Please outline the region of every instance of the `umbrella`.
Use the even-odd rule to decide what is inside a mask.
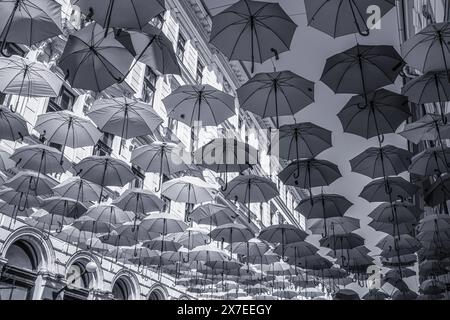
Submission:
[[[335,251],[338,250],[343,250],[352,249],[361,246],[363,246],[365,241],[364,238],[354,233],[348,233],[346,234],[332,235],[324,237],[320,240],[320,245],[323,247],[330,248]]]
[[[380,254],[385,257],[392,257],[397,255],[397,257],[402,255],[414,253],[418,251],[421,246],[420,242],[411,236],[406,234],[398,237],[394,237],[390,235],[386,236],[379,241],[376,246],[384,251]]]
[[[425,195],[424,199],[426,203],[430,206],[436,206],[445,202],[450,196],[450,186],[449,182],[450,175],[445,174],[440,176],[438,180],[433,183],[429,188],[425,190]]]
[[[290,243],[283,247],[283,245],[279,245],[275,248],[274,253],[279,254],[277,255],[288,257],[294,260],[294,265],[297,265],[296,261],[298,257],[299,258],[313,255],[317,253],[319,249],[313,245],[305,241],[294,242]],[[282,252],[284,248],[284,253]]]
[[[83,13],[107,29],[115,27],[120,27],[134,29],[142,29],[155,17],[166,10],[165,4],[165,0],[123,0],[119,1],[111,0],[71,0],[71,3],[79,7]]]
[[[450,40],[450,24],[446,22],[442,23],[438,23],[430,24],[408,40],[402,44],[402,54],[408,64],[409,65],[423,72],[447,70],[450,66],[448,62],[450,58],[450,51],[448,47],[448,43]]]
[[[172,143],[169,143],[156,141],[150,144],[139,147],[133,150],[131,156],[130,162],[147,172],[159,173],[160,177],[158,191],[161,186],[163,178],[163,175],[171,176],[175,173],[187,170],[188,168],[180,156],[180,150],[178,146]]]
[[[176,55],[172,43],[164,33],[159,29],[147,24],[143,30],[137,31],[120,29],[116,31],[115,38],[127,48],[137,61],[142,62],[153,70],[165,75],[166,74],[174,74],[181,75],[181,71],[177,56]]]
[[[210,232],[211,239],[218,241],[225,242],[230,244],[230,252],[233,252],[233,243],[240,242],[245,242],[255,237],[254,236],[253,232],[243,225],[235,223],[232,223],[219,226]]]
[[[191,227],[187,229],[182,233],[181,233],[175,237],[176,242],[180,244],[189,250],[191,250],[196,247],[207,244],[209,240],[209,236],[208,236],[207,232],[202,229],[198,228]]]
[[[103,221],[98,221],[93,218],[89,216],[82,216],[73,222],[71,226],[81,231],[85,231],[94,234],[108,233],[112,231],[114,229],[113,225]],[[89,250],[92,248],[93,237],[86,239],[90,241],[90,243],[88,246]],[[86,241],[82,241],[86,243],[88,242]]]
[[[216,89],[209,85],[185,85],[179,87],[163,100],[164,105],[167,111],[168,117],[184,123],[192,128],[197,121],[197,126],[217,126],[235,114],[235,101],[234,97]]]
[[[398,94],[384,89],[380,89],[372,93],[369,93],[365,96],[359,95],[352,98],[338,114],[338,116],[343,126],[345,132],[351,133],[369,139],[376,136],[382,144],[383,140],[383,134],[394,133],[400,125],[402,123],[411,116],[409,109],[407,98]]]
[[[397,290],[392,296],[392,300],[416,300],[418,296],[418,294],[414,292],[409,290],[410,291],[403,292],[399,290]]]
[[[22,210],[18,210],[18,206],[14,205],[12,205],[2,200],[0,200],[0,214],[5,215],[11,218],[10,224],[17,219],[17,217],[21,216],[22,217],[29,217],[31,216],[32,210],[27,210],[27,208],[22,208]],[[4,194],[4,190],[0,190],[0,198],[4,198],[7,199]],[[9,196],[11,195],[6,194]]]
[[[53,191],[61,196],[85,203],[93,201],[97,201],[100,196],[101,191],[101,187],[91,182],[84,180],[79,177],[72,177],[65,180],[61,183],[53,188]]]
[[[290,49],[290,45],[297,26],[278,3],[272,3],[248,0],[242,0],[229,7],[212,18],[212,26],[210,42],[231,60],[251,61],[252,65],[251,73],[254,73],[254,66],[255,62],[261,63]]]
[[[116,135],[126,139],[152,134],[163,121],[156,112],[151,105],[146,104],[135,99],[123,97],[122,98],[100,99],[95,101],[91,107],[87,115],[98,127],[101,131]]]
[[[399,134],[408,140],[418,145],[422,141],[430,140],[433,141],[438,140],[440,145],[443,145],[443,139],[447,139],[450,138],[450,123],[448,123],[449,115],[445,115],[443,120],[441,115],[435,114],[426,114],[425,116],[418,120],[412,123],[406,124],[403,130],[397,134]]]
[[[427,177],[437,175],[439,176],[443,173],[448,173],[450,164],[448,159],[450,158],[450,148],[443,148],[430,148],[426,149],[413,157],[412,162],[409,168],[409,171],[414,174]]]
[[[4,56],[4,51],[8,42],[24,44],[30,46],[39,42],[58,35],[62,34],[61,21],[61,6],[58,2],[47,0],[26,0],[14,1],[1,1],[0,6],[0,41],[2,44],[0,50]]]
[[[223,193],[225,198],[228,199],[248,204],[248,221],[251,221],[250,203],[266,202],[279,195],[276,185],[270,180],[266,178],[254,175],[240,175],[230,181],[226,189]]]
[[[256,238],[254,238],[247,241],[242,242],[238,242],[238,243],[234,245],[233,252],[239,255],[246,256],[246,257],[253,256],[261,256],[265,254],[270,248],[270,247],[266,242]]]
[[[18,192],[22,192],[28,194],[36,196],[43,195],[52,195],[53,193],[52,189],[56,184],[56,182],[50,178],[44,175],[40,175],[40,173],[29,171],[21,171],[10,179],[4,183],[4,186],[13,189]]]
[[[36,207],[40,207],[42,200],[41,198],[30,193],[16,191],[10,188],[4,188],[0,190],[0,199],[12,206],[15,206],[18,212],[25,212],[26,209]]]
[[[95,205],[90,207],[86,213],[85,216],[89,217],[93,219],[98,222],[103,222],[108,224],[117,226],[134,220],[134,214],[131,212],[122,211],[121,209],[113,205],[101,204]]]
[[[116,230],[111,231],[113,232],[99,236],[99,238],[103,243],[112,245],[116,247],[131,246],[133,246],[137,244],[137,240],[134,238],[132,238],[120,235]]]
[[[66,146],[73,148],[86,147],[95,145],[102,135],[102,134],[89,119],[75,114],[69,111],[65,110],[64,111],[50,112],[44,114],[38,115],[34,129],[49,142],[62,145],[62,151],[63,153]]]
[[[292,162],[277,175],[285,185],[294,186],[309,189],[311,197],[312,197],[311,189],[314,187],[327,186],[329,185],[342,176],[339,170],[338,166],[326,160],[310,159],[298,160]]]
[[[238,97],[241,108],[265,118],[276,117],[278,127],[278,120],[280,116],[292,116],[301,110],[314,102],[314,83],[301,77],[290,71],[281,71],[283,72],[261,73],[257,74],[251,79],[237,90]]]
[[[182,232],[188,228],[187,224],[176,216],[165,213],[153,213],[142,220],[141,224],[140,224],[139,228],[147,231],[148,232],[158,233],[162,235],[166,235],[171,233],[175,233]]]
[[[447,292],[446,284],[435,279],[430,279],[425,281],[420,285],[420,289],[422,293],[430,295],[436,295]]]
[[[181,202],[191,204],[196,204],[205,202],[213,200],[216,192],[211,185],[202,180],[198,178],[192,177],[182,177],[167,181],[163,185],[161,194],[166,197],[173,201],[177,202]]]
[[[414,204],[406,202],[395,202],[391,203],[385,203],[381,204],[370,213],[368,216],[378,222],[387,223],[412,223],[416,224],[420,216],[423,211],[417,208]]]
[[[418,191],[419,187],[411,183],[400,177],[389,177],[385,178],[377,179],[366,185],[362,191],[359,196],[365,199],[370,202],[391,202],[396,199],[406,199],[411,197]]]
[[[128,189],[119,197],[112,202],[115,205],[123,210],[128,211],[133,211],[137,217],[140,214],[144,215],[151,212],[162,211],[164,206],[164,202],[156,195],[150,191],[141,189]]]
[[[306,13],[308,21],[308,25],[313,27],[335,38],[355,33],[358,33],[363,36],[369,36],[371,28],[367,24],[369,18],[368,11],[371,6],[376,6],[380,11],[379,19],[392,9],[395,5],[395,0],[378,0],[376,1],[370,0],[350,1],[342,0],[306,0],[305,5]],[[374,22],[379,24],[379,21]]]
[[[321,80],[336,93],[349,94],[358,94],[363,95],[365,104],[363,106],[369,106],[369,100],[368,93],[376,90],[387,85],[393,84],[404,66],[404,62],[396,50],[391,46],[380,45],[376,46],[358,45],[354,47],[327,59],[324,71]]]
[[[151,240],[145,241],[144,240],[143,246],[148,248],[151,250],[156,250],[162,252],[177,252],[182,246],[182,245],[173,240],[169,239],[164,239],[164,235],[163,237],[159,237]]]
[[[12,160],[10,158],[11,155],[6,151],[0,149],[0,171],[6,171],[15,167],[15,162]]]
[[[133,61],[133,57],[121,43],[114,39],[114,32],[110,29],[104,37],[105,30],[95,22],[84,28],[71,34],[68,39],[62,55],[59,60],[58,65],[62,70],[72,87],[99,92],[116,83],[122,82],[125,78]]]
[[[360,298],[358,294],[354,291],[350,289],[340,289],[339,291],[334,294],[333,300],[360,300]]]
[[[290,125],[284,125],[279,128],[279,138],[272,144],[270,153],[274,152],[271,150],[276,150],[277,154],[281,159],[290,160],[295,160],[303,158],[313,158],[325,150],[332,147],[332,135],[331,131],[320,127],[312,123],[306,122],[308,123],[302,123]]]
[[[91,156],[83,159],[73,167],[79,177],[81,178],[99,185],[102,187],[100,194],[99,201],[100,203],[103,193],[104,186],[124,186],[135,178],[133,173],[128,164],[121,160],[116,159],[109,156]]]
[[[68,225],[72,223],[73,219],[58,215],[56,216],[53,215],[44,210],[40,209],[28,217],[24,222],[36,228],[43,230],[55,230],[62,229],[63,225]]]
[[[71,168],[71,164],[69,160],[63,156],[61,152],[55,148],[43,145],[29,145],[27,146],[21,147],[15,150],[11,157],[11,158],[16,164],[17,168],[35,171],[42,174],[57,173],[63,173]]]
[[[350,233],[360,228],[360,224],[358,219],[353,218],[344,216],[339,216],[337,217],[333,217],[322,220],[317,221],[308,226],[308,230],[309,230],[313,233],[311,234],[327,235],[327,230],[331,230],[331,235],[340,235]]]
[[[191,261],[203,261],[207,262],[218,261],[222,261],[227,260],[229,256],[228,253],[214,246],[210,245],[202,245],[204,246],[199,246],[191,250],[189,254]]]
[[[30,97],[55,97],[59,95],[62,84],[62,80],[42,63],[17,56],[13,56],[9,58],[0,58],[0,92],[7,94]],[[17,103],[15,109],[17,109]]]
[[[445,214],[433,214],[425,216],[423,219],[422,218],[418,227],[418,232],[431,232],[429,231],[436,232],[450,230],[450,216]]]
[[[211,203],[206,203],[208,204],[201,205],[194,209],[190,214],[187,221],[193,221],[199,224],[209,225],[211,233],[213,226],[218,226],[226,224],[233,223],[238,216],[235,212],[228,207],[224,205],[217,204]]]
[[[29,134],[26,120],[19,114],[12,111],[8,108],[0,105],[0,139],[2,139],[14,141],[19,139],[23,140],[25,136],[28,136]]]
[[[195,163],[196,163],[203,167],[218,173],[241,172],[258,163],[258,151],[253,147],[246,143],[241,142],[234,138],[218,138],[211,141],[195,151],[194,156]],[[225,173],[225,180],[228,175]]]
[[[292,225],[286,224],[279,224],[277,225],[273,225],[265,228],[261,230],[258,236],[259,239],[267,241],[273,243],[281,244],[282,247],[281,251],[283,257],[284,255],[286,245],[291,243],[304,241],[307,236],[306,232]]]
[[[411,163],[412,154],[408,151],[400,148],[389,145],[381,147],[373,147],[366,150],[354,158],[350,160],[352,171],[365,175],[372,178],[386,177],[392,175],[398,175],[408,170],[408,168]]]
[[[386,233],[393,236],[397,235],[410,234],[415,230],[415,225],[412,223],[389,223],[379,222],[374,220],[369,223],[368,226],[372,227],[374,230]]]

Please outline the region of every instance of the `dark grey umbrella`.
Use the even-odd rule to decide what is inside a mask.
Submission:
[[[16,167],[23,169],[36,171],[42,174],[57,173],[61,173],[65,172],[71,168],[71,164],[69,160],[63,156],[61,152],[55,148],[43,145],[28,145],[16,149],[11,156],[11,159],[16,162]]]
[[[353,97],[338,114],[338,116],[343,126],[345,132],[352,133],[367,139],[378,136],[381,143],[383,140],[383,134],[394,133],[400,125],[403,122],[411,116],[409,109],[407,98],[403,96],[384,89],[380,89],[372,93],[367,94],[366,97],[361,95]]]
[[[285,254],[285,249],[287,244],[304,241],[307,237],[307,233],[295,226],[287,224],[280,224],[267,227],[261,230],[258,236],[259,239],[264,240],[270,243],[276,244],[280,244],[282,246],[281,251],[283,257]]]
[[[369,214],[369,217],[373,219],[377,222],[394,224],[395,223],[406,223],[417,224],[422,211],[412,204],[407,202],[395,202],[391,203],[385,203],[381,204]]]
[[[261,63],[281,53],[289,50],[292,39],[297,26],[279,4],[266,2],[247,0],[242,0],[229,7],[212,18],[212,29],[210,38],[210,42],[215,46],[226,56],[231,60],[235,60],[248,61],[252,62],[252,74],[254,70],[254,62]]]
[[[444,116],[437,114],[430,114],[430,113],[416,121],[412,123],[406,124],[403,130],[399,134],[413,143],[418,144],[422,141],[434,141],[438,140],[440,145],[443,145],[443,139],[450,139],[450,123],[447,122],[450,116],[449,114]]]
[[[30,46],[39,42],[58,35],[62,33],[61,22],[61,6],[57,1],[43,0],[5,0],[0,2],[0,39],[1,47],[0,51],[4,56],[7,43],[15,43],[24,44]]]
[[[314,83],[299,76],[290,71],[281,71],[283,72],[260,73],[255,76],[237,90],[240,107],[264,118],[270,118],[275,117],[278,126],[280,116],[292,116],[307,106],[314,102]]]
[[[408,171],[408,168],[411,163],[412,154],[409,151],[390,145],[382,147],[373,147],[366,150],[354,158],[350,160],[352,171],[362,174],[371,178],[387,177],[393,175],[398,175],[403,172]]]
[[[396,5],[395,0],[318,0],[305,0],[305,8],[308,21],[308,25],[313,27],[328,34],[334,38],[351,34],[358,33],[364,36],[368,36],[370,32],[370,28],[367,24],[370,17],[369,10],[371,6],[376,6],[380,11],[380,15],[379,19],[392,9]],[[380,23],[378,20],[374,23]]]
[[[404,62],[396,50],[391,46],[385,46],[383,45],[373,46],[358,45],[348,50],[328,58],[321,78],[321,81],[331,88],[335,93],[360,94],[366,97],[365,102],[366,107],[369,104],[368,93],[390,84],[394,83],[404,66]]]
[[[412,158],[412,162],[409,168],[409,171],[414,174],[427,177],[429,176],[440,175],[449,171],[450,148],[428,148],[423,151]]]
[[[325,236],[327,235],[327,230],[331,230],[331,235],[338,235],[350,233],[360,228],[360,223],[358,219],[345,216],[341,217],[335,217],[324,219],[319,220],[310,225],[308,223],[308,228],[313,234],[317,234]]]
[[[418,191],[419,187],[411,183],[400,177],[388,177],[375,180],[365,186],[363,190],[359,196],[365,199],[370,202],[390,202],[395,200],[399,198],[404,199],[410,198]]]
[[[323,247],[329,248],[335,251],[338,250],[343,250],[352,249],[358,247],[363,246],[365,241],[363,237],[354,233],[346,233],[348,234],[330,235],[325,237],[320,240],[320,245]]]
[[[430,206],[437,206],[443,203],[450,198],[450,176],[447,174],[443,174],[445,175],[440,176],[438,180],[433,183],[429,188],[425,190],[425,194],[424,199],[426,203]]]
[[[86,27],[70,35],[58,64],[62,70],[72,87],[99,92],[117,83],[124,81],[133,61],[133,57],[123,45],[114,38],[114,33],[111,29],[106,36],[104,34],[105,30],[99,24],[93,23]]]
[[[313,158],[325,150],[332,147],[332,135],[331,131],[320,127],[312,123],[306,122],[308,123],[303,123],[281,126],[278,131],[279,135],[278,139],[274,143],[271,147],[269,154],[272,153],[276,153],[272,150],[276,150],[277,155],[282,159],[289,160],[295,160],[303,158]]]
[[[3,139],[13,141],[21,139],[29,135],[27,124],[26,120],[19,114],[12,111],[8,108],[0,105],[0,139]]]
[[[406,83],[402,90],[402,93],[409,98],[410,101],[419,104],[445,102],[450,101],[450,88],[447,75],[445,71],[438,71],[436,72],[429,72],[423,75],[413,79]],[[442,109],[442,111],[446,109]]]
[[[409,235],[402,235],[399,237],[394,237],[390,235],[387,235],[378,242],[376,246],[382,250],[381,256],[389,258],[395,256],[400,256],[417,252],[421,246],[420,242],[416,239]]]
[[[251,239],[255,236],[253,232],[243,225],[235,223],[232,223],[219,226],[210,232],[210,235],[213,240],[229,243],[230,245],[230,252],[233,252],[233,243],[241,242],[245,242]]]

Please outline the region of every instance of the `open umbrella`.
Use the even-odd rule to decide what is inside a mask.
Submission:
[[[397,199],[407,199],[411,197],[418,191],[419,187],[411,183],[400,177],[390,177],[386,178],[377,179],[366,185],[362,191],[359,196],[365,199],[370,202],[389,202],[393,201]],[[386,184],[388,187],[386,190]]]
[[[171,176],[175,173],[187,170],[189,169],[180,156],[180,150],[177,145],[170,143],[156,141],[148,145],[145,145],[137,148],[132,151],[130,162],[138,166],[146,172],[159,173],[160,178],[159,181],[159,185],[156,191],[159,191],[163,180],[163,175]]]
[[[404,62],[396,50],[391,46],[380,45],[375,46],[358,45],[341,53],[328,58],[325,67],[321,80],[336,93],[355,94],[363,95],[366,108],[369,104],[369,100],[368,93],[372,92],[384,86],[393,84],[404,66]]]
[[[120,97],[122,98],[100,99],[95,101],[91,107],[87,115],[98,127],[101,131],[113,134],[121,137],[125,139],[135,138],[134,137],[150,135],[163,121],[156,112],[151,105],[146,104],[135,99]]]
[[[272,3],[248,0],[241,0],[221,12],[212,18],[212,29],[210,38],[210,42],[215,46],[226,56],[231,60],[251,61],[252,65],[251,71],[253,74],[255,62],[261,63],[290,49],[290,45],[297,26],[278,3]]]
[[[321,194],[313,196],[309,199],[305,199],[301,200],[299,204],[295,210],[303,214],[306,219],[325,219],[335,217],[342,217],[345,213],[353,204],[343,196],[335,194],[325,194],[321,193]]]
[[[241,242],[245,242],[255,237],[254,236],[253,232],[243,225],[235,223],[231,224],[227,224],[219,226],[210,232],[211,238],[214,240],[222,242],[222,247],[224,242],[229,243],[230,245],[230,252],[233,252],[233,243]]]
[[[371,27],[367,25],[369,18],[369,10],[372,6],[376,6],[380,11],[379,19],[396,6],[395,0],[360,0],[356,1],[350,0],[305,0],[305,8],[308,21],[308,25],[313,27],[335,38],[355,33],[358,33],[363,36],[369,36]],[[375,23],[379,23],[378,19]]]
[[[251,221],[250,203],[266,202],[280,194],[274,182],[266,178],[254,175],[240,175],[230,181],[226,189],[223,193],[225,198],[228,199],[248,204],[248,221]]]
[[[448,119],[450,115],[445,115],[443,119],[442,116],[438,114],[431,114],[429,113],[415,122],[406,124],[404,127],[403,131],[397,133],[415,144],[419,144],[422,141],[428,141],[426,140],[434,141],[438,140],[440,145],[444,145],[443,143],[443,139],[450,139],[450,123],[448,123]]]
[[[62,151],[63,153],[66,146],[73,148],[86,147],[95,145],[102,135],[102,134],[94,125],[90,119],[77,115],[69,111],[65,110],[64,111],[50,112],[44,114],[38,115],[34,129],[49,142],[62,145]]]
[[[259,239],[264,240],[270,243],[277,244],[281,244],[281,256],[285,256],[285,251],[286,245],[291,243],[304,241],[307,236],[307,233],[295,226],[287,224],[280,224],[267,227],[261,230],[258,236]]]
[[[168,198],[173,201],[177,202],[181,202],[191,204],[196,204],[205,202],[213,200],[216,192],[213,187],[204,181],[198,178],[192,177],[183,177],[179,178],[173,179],[164,183],[162,187],[162,195]]]
[[[6,203],[12,206],[16,206],[16,213],[23,213],[27,209],[35,207],[40,207],[42,203],[42,199],[41,198],[30,193],[16,191],[10,188],[2,188],[0,191],[0,199]]]
[[[29,145],[23,147],[17,148],[11,156],[11,159],[16,162],[16,167],[29,170],[36,171],[42,174],[57,173],[61,173],[65,172],[71,168],[71,164],[69,160],[62,155],[60,151],[52,147],[41,145]]]
[[[382,256],[387,257],[400,256],[417,252],[421,247],[421,245],[419,241],[411,236],[406,234],[398,237],[396,236],[387,235],[378,242],[376,246],[383,250],[381,254]]]
[[[238,97],[241,108],[265,118],[270,118],[275,117],[279,128],[279,116],[292,116],[301,110],[314,102],[314,83],[301,77],[290,71],[281,71],[283,72],[264,73],[260,73],[255,76],[237,90]]]
[[[309,225],[308,224],[308,228],[313,234],[326,235],[329,233],[326,231],[331,230],[331,235],[337,235],[350,233],[360,228],[360,224],[358,219],[353,218],[344,216],[340,216],[336,217],[333,217],[317,221]]]
[[[46,195],[52,195],[53,193],[52,188],[56,185],[55,181],[48,177],[39,173],[31,171],[21,171],[4,183],[5,187],[11,188],[18,192],[21,192],[35,196]]]
[[[73,218],[69,218],[62,216],[56,216],[42,209],[40,209],[32,214],[29,218],[25,219],[25,223],[30,225],[41,230],[52,230],[52,231],[60,229],[65,225],[69,225],[73,222]]]
[[[83,13],[107,29],[117,27],[135,29],[142,29],[148,24],[150,20],[166,10],[165,4],[165,0],[123,0],[119,1],[111,0],[71,0],[71,3],[79,7]]]
[[[57,1],[43,0],[8,0],[0,2],[0,41],[1,45],[0,52],[5,55],[4,51],[8,42],[24,44],[30,46],[39,42],[58,35],[62,33],[61,22],[61,6]]]
[[[90,207],[87,211],[85,215],[93,219],[98,222],[103,222],[112,225],[117,226],[122,225],[125,223],[130,222],[134,220],[134,215],[132,212],[124,211],[114,205],[100,204],[96,205]]]
[[[15,162],[12,160],[10,158],[11,155],[7,152],[5,151],[0,149],[0,171],[6,171],[10,169],[15,167]]]
[[[13,141],[21,139],[23,140],[24,137],[29,135],[27,123],[23,116],[19,114],[12,111],[8,108],[0,105],[0,139],[3,139]]]
[[[450,198],[450,176],[447,174],[443,174],[439,179],[432,184],[429,188],[425,190],[425,195],[424,199],[426,203],[430,206],[436,206],[444,203],[448,199]]]
[[[81,178],[99,185],[102,187],[100,194],[99,201],[100,202],[103,195],[103,189],[107,186],[123,186],[125,185],[134,179],[134,175],[129,165],[124,162],[124,161],[113,158],[109,156],[91,156],[83,159],[73,167],[79,177]]]
[[[428,148],[420,153],[413,157],[412,162],[409,168],[409,172],[422,176],[432,176],[437,175],[439,176],[443,173],[447,173],[449,170],[450,162],[450,148]]]
[[[84,180],[79,177],[73,177],[65,180],[58,185],[53,188],[54,193],[58,194],[62,197],[73,199],[80,202],[85,203],[93,201],[97,201],[100,196],[101,191],[101,187],[91,182]]]
[[[403,122],[411,116],[407,98],[399,94],[383,89],[381,89],[374,92],[356,96],[352,98],[338,114],[338,116],[344,128],[344,132],[351,133],[369,139],[373,137],[378,137],[380,143],[383,143],[383,134],[394,133],[400,125]]]
[[[136,60],[145,64],[153,70],[165,75],[166,74],[174,74],[181,75],[181,69],[172,43],[164,33],[161,30],[148,24],[140,31],[118,29],[115,35],[116,39],[124,45],[130,52],[134,56]]]
[[[339,291],[334,294],[333,300],[361,300],[358,294],[354,291],[350,289],[340,289]]]
[[[72,87],[99,92],[114,84],[124,81],[126,76],[133,61],[133,57],[123,45],[114,38],[114,32],[111,30],[104,30],[98,23],[93,23],[84,28],[71,34],[68,39],[58,65],[62,70]],[[105,38],[104,32],[108,32]]]

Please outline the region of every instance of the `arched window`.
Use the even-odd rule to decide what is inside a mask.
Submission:
[[[115,281],[112,292],[115,301],[116,300],[131,300],[132,298],[132,294],[130,286],[127,282],[127,281],[122,278],[120,278]]]
[[[165,297],[163,293],[159,290],[153,290],[150,294],[148,300],[165,300]]]
[[[8,249],[5,256],[7,263],[5,269],[0,278],[0,300],[28,300],[32,298],[33,290],[35,283],[40,262],[39,260],[39,256],[32,244],[24,240],[16,240]]]
[[[86,300],[89,295],[89,290],[93,288],[94,276],[90,273],[86,271],[86,265],[89,261],[84,259],[80,259],[71,264],[67,270],[66,275],[67,288],[64,292],[64,300]]]

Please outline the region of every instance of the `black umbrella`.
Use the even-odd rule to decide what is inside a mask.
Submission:
[[[365,186],[363,190],[359,196],[365,199],[370,202],[391,202],[396,199],[406,199],[412,196],[418,191],[419,187],[411,183],[400,177],[389,177],[385,178],[377,179]]]

